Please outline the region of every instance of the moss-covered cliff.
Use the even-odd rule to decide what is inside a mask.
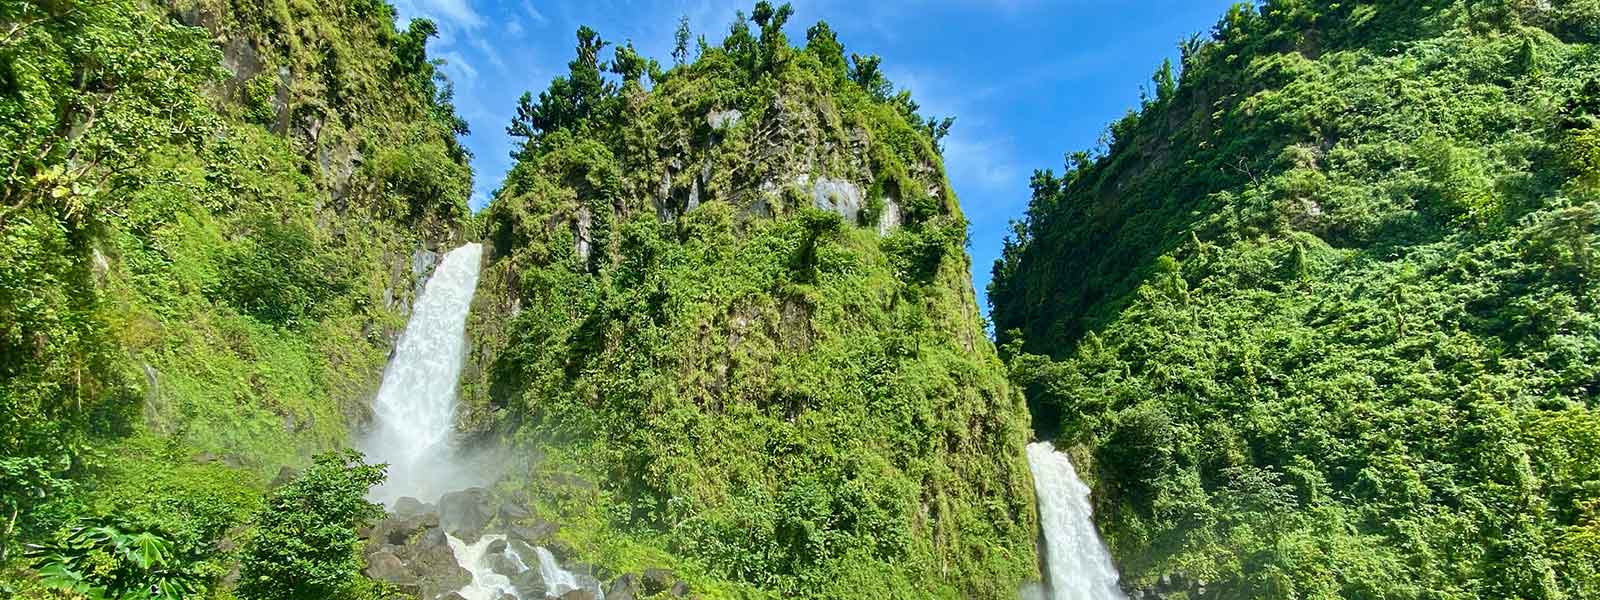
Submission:
[[[1345,2],[1276,0],[1232,8],[1208,38],[1184,42],[1181,74],[1164,67],[1141,109],[1112,125],[1104,152],[1072,154],[1065,174],[1037,174],[1028,215],[994,267],[993,317],[1040,429],[1094,462],[1096,516],[1130,586],[1170,597],[1594,598],[1600,595],[1600,446],[1596,391],[1600,385],[1600,290],[1593,256],[1600,250],[1600,60],[1600,9],[1589,1]]]
[[[463,427],[511,439],[519,455],[545,458],[513,475],[562,520],[579,557],[621,570],[664,561],[690,574],[697,591],[714,596],[761,591],[789,596],[853,598],[1012,597],[1023,579],[1036,577],[1031,483],[1023,453],[1029,419],[982,329],[969,278],[965,223],[935,147],[940,123],[923,121],[908,95],[894,96],[869,57],[849,63],[825,23],[811,28],[805,48],[791,48],[780,31],[789,9],[761,3],[753,15],[759,32],[740,22],[720,47],[702,47],[697,60],[664,71],[622,46],[611,66],[621,85],[600,77],[600,38],[584,29],[572,70],[538,99],[526,99],[511,132],[525,140],[520,159],[487,211],[483,233],[492,253],[471,319],[474,371],[466,376]],[[560,471],[573,471],[599,487],[564,484]]]
[[[107,517],[184,541],[184,552],[202,548],[197,569],[227,564],[228,553],[209,549],[257,503],[265,475],[347,441],[349,425],[358,423],[432,251],[463,237],[470,172],[455,137],[461,128],[423,50],[431,25],[395,31],[392,8],[381,2],[177,0],[171,3],[63,0],[0,5],[6,36],[0,43],[0,161],[5,195],[0,205],[0,539],[11,567],[20,541],[43,542],[66,524]]]

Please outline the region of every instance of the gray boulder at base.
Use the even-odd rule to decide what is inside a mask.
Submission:
[[[567,591],[560,596],[560,600],[596,600],[597,597],[594,591],[585,589]]]
[[[547,597],[548,589],[542,575],[538,569],[531,569],[515,575],[510,578],[513,587],[520,598],[539,600]]]
[[[484,529],[493,517],[488,489],[472,488],[444,495],[439,501],[439,523],[444,532],[457,538],[468,544],[475,544],[481,537]]]
[[[635,600],[643,595],[643,590],[639,576],[632,574],[624,574],[611,582],[607,589],[605,596],[607,600]]]
[[[398,499],[395,503],[393,512],[399,516],[408,518],[420,515],[424,513],[435,512],[434,507],[415,498],[411,497],[403,497]]]
[[[668,592],[675,596],[681,596],[687,593],[687,586],[680,582],[672,571],[664,569],[652,568],[645,571],[643,575],[643,587],[646,595],[652,595]]]
[[[392,552],[384,550],[375,553],[368,557],[367,566],[364,572],[370,578],[392,584],[405,584],[417,582],[417,576]]]

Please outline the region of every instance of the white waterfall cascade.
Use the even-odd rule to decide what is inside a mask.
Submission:
[[[531,552],[537,557],[537,572],[544,585],[545,598],[524,598],[513,578],[520,580],[522,575],[535,569],[528,564],[527,546],[509,545],[500,553],[490,553],[488,548],[507,539],[505,535],[484,535],[477,543],[467,544],[451,535],[446,538],[459,564],[472,574],[472,582],[456,592],[466,600],[500,600],[508,596],[520,600],[544,600],[556,598],[574,590],[587,590],[598,600],[604,600],[605,596],[598,582],[592,578],[585,578],[563,568],[550,551],[543,547],[534,547]]]
[[[494,535],[485,535],[477,543],[469,545],[453,536],[448,536],[447,540],[459,564],[472,574],[472,581],[456,593],[468,600],[497,600],[507,595],[520,598],[509,576],[496,571],[488,559],[488,547],[497,541],[504,540],[504,536]],[[528,568],[523,558],[513,550],[508,548],[504,553],[519,571],[526,571]]]
[[[444,492],[463,488],[459,469],[452,468],[451,432],[454,426],[458,381],[466,351],[465,324],[479,276],[482,244],[470,243],[446,253],[414,304],[413,312],[385,372],[377,397],[372,404],[375,429],[360,444],[369,461],[389,464],[388,479],[371,493],[374,500],[389,505],[404,495],[435,502]]]
[[[1079,479],[1069,457],[1056,451],[1051,444],[1042,442],[1028,445],[1026,450],[1037,493],[1040,524],[1045,538],[1046,588],[1041,595],[1039,590],[1024,591],[1024,595],[1052,600],[1122,600],[1126,598],[1118,584],[1119,576],[1107,549],[1099,537],[1091,517],[1090,489]]]
[[[370,462],[389,463],[388,480],[372,492],[371,498],[388,506],[404,495],[434,503],[448,491],[489,484],[490,470],[456,455],[450,443],[454,425],[459,377],[467,355],[465,325],[479,276],[482,246],[473,242],[446,253],[419,295],[372,406],[375,428],[359,444]],[[470,572],[473,580],[457,593],[468,600],[499,600],[505,596],[524,600],[510,578],[531,570],[526,558],[510,546],[501,553],[489,553],[489,547],[506,536],[487,534],[472,545],[450,536],[446,537],[458,564]],[[563,569],[545,548],[536,548],[539,573],[551,597],[585,586],[603,600],[598,584]]]

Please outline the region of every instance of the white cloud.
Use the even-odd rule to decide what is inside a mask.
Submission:
[[[473,8],[469,0],[395,0],[394,4],[402,22],[414,17],[423,17],[433,20],[443,29],[477,29],[485,23],[484,17]]]
[[[514,37],[520,37],[525,31],[521,21],[518,19],[512,18],[506,23],[505,27],[506,35]]]
[[[477,84],[479,73],[460,53],[453,51],[447,51],[437,55],[445,61],[444,69],[451,80],[458,85],[458,90],[464,87],[469,89]]]
[[[500,75],[507,76],[510,74],[506,64],[500,56],[498,51],[495,46],[488,41],[487,38],[480,36],[472,36],[470,40],[471,45],[494,67]]]
[[[521,7],[524,13],[536,23],[541,25],[549,23],[549,19],[540,12],[533,4],[530,0],[522,0]]]
[[[944,161],[953,183],[959,188],[969,184],[992,190],[1012,185],[1021,178],[1021,170],[1017,165],[1009,143],[1001,139],[985,139],[981,137],[961,133],[959,121],[957,127],[944,141]]]

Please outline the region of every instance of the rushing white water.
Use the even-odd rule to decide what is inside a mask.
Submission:
[[[535,549],[539,559],[541,575],[548,589],[548,594],[558,597],[570,591],[585,589],[585,585],[575,574],[562,568],[556,560],[552,553],[543,547],[539,547]],[[604,596],[599,590],[597,585],[589,585],[588,588],[602,600]]]
[[[458,379],[466,351],[465,322],[478,279],[482,246],[472,242],[447,253],[415,302],[413,313],[386,370],[378,395],[372,405],[375,427],[361,445],[369,460],[389,464],[388,481],[371,492],[374,500],[390,505],[403,494],[434,502],[442,493],[471,485],[459,476],[465,470],[452,467],[450,440],[455,415]]]
[[[504,595],[520,597],[508,576],[495,571],[491,562],[487,559],[489,546],[498,541],[504,540],[506,536],[496,535],[485,535],[477,543],[469,545],[453,536],[446,537],[459,565],[471,572],[472,581],[465,587],[456,592],[467,600],[498,600]],[[527,565],[513,549],[508,548],[503,552],[519,572],[528,570]]]
[[[559,597],[574,590],[588,590],[599,600],[603,600],[604,596],[597,582],[591,578],[585,579],[561,567],[550,551],[543,547],[533,548],[538,560],[538,572],[546,591],[545,598],[523,598],[512,581],[512,577],[528,572],[532,569],[517,549],[517,544],[509,544],[499,555],[488,551],[495,542],[506,540],[504,535],[485,535],[475,544],[467,544],[453,536],[446,537],[459,565],[471,572],[472,582],[456,592],[467,600],[498,600],[506,596],[526,600],[542,600]]]
[[[1048,443],[1029,444],[1026,450],[1036,487],[1040,521],[1045,540],[1046,596],[1049,600],[1121,600],[1126,598],[1118,584],[1119,577],[1108,551],[1099,538],[1091,517],[1090,489],[1080,481],[1072,464],[1066,455],[1059,453]]]

